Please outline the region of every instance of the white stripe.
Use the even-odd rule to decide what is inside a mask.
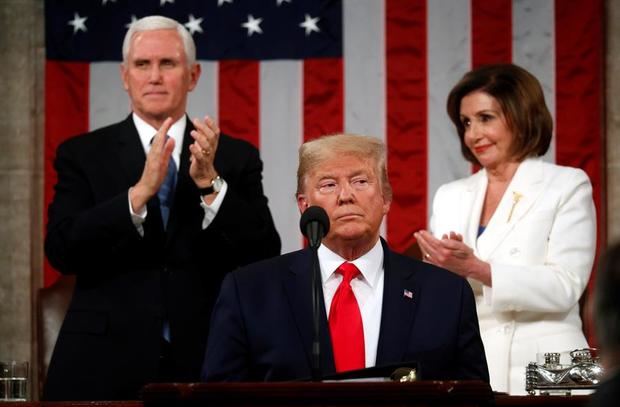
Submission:
[[[385,141],[386,126],[385,55],[385,39],[383,34],[385,30],[385,11],[383,2],[374,0],[345,0],[343,4],[344,56],[344,101],[345,105],[344,122],[345,131],[360,134],[372,135]]]
[[[128,96],[124,89],[120,74],[120,62],[97,62],[90,64],[89,115],[89,129],[92,130],[112,124],[121,121],[128,115],[131,110]]]
[[[554,0],[513,0],[513,59],[514,63],[523,67],[536,76],[541,83],[547,105],[555,121],[555,51],[554,43],[555,39],[554,16]],[[555,136],[545,157],[546,161],[555,162]]]
[[[386,138],[385,41],[384,35],[385,29],[385,6],[383,1],[369,0],[343,0],[343,7],[344,101],[344,128],[346,132],[371,135],[379,138],[385,142]],[[381,228],[381,234],[385,236],[385,221]]]
[[[203,119],[205,115],[208,115],[217,121],[218,115],[218,73],[219,63],[211,61],[198,61],[201,66],[201,75],[195,89],[189,93],[187,111],[190,118],[198,118]]]
[[[471,166],[462,156],[459,139],[454,126],[446,113],[447,96],[452,88],[471,67],[471,11],[469,2],[458,0],[434,0],[427,3],[428,49],[428,172],[428,205],[429,217],[432,210],[432,200],[438,187],[445,183],[469,175]]]
[[[282,242],[282,254],[302,248],[302,239],[298,224],[300,217],[295,198],[298,155],[298,148],[303,138],[302,97],[302,62],[292,61],[270,61],[260,63],[260,137],[261,155],[264,163],[263,184],[269,202],[269,206]]]

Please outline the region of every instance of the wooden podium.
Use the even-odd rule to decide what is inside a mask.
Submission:
[[[205,383],[175,384],[151,384],[144,387],[142,397],[145,407],[153,407],[177,405],[182,406],[225,406],[229,407],[252,406],[302,406],[306,407],[319,406],[327,407],[336,406],[470,406],[488,406],[493,404],[494,397],[489,385],[481,381],[421,381],[409,383],[389,382],[290,382],[268,383]]]
[[[511,396],[501,393],[492,393],[490,386],[482,381],[421,381],[410,383],[386,382],[332,382],[326,383],[304,382],[250,383],[194,383],[150,384],[143,388],[142,400],[112,401],[68,401],[50,402],[40,401],[0,403],[4,407],[103,407],[216,406],[233,407],[242,406],[281,407],[346,406],[350,407],[383,406],[415,407],[420,406],[452,406],[541,407],[557,406],[568,407],[583,407],[589,402],[589,396]]]

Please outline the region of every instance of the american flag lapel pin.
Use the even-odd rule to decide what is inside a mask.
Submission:
[[[403,295],[405,297],[411,299],[413,299],[413,295],[412,291],[405,289],[404,288]]]

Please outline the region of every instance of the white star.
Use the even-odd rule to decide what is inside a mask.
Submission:
[[[306,36],[310,35],[311,32],[320,32],[320,30],[317,25],[318,21],[319,21],[319,17],[312,18],[309,14],[305,14],[305,21],[299,24],[299,26],[305,28],[305,34]]]
[[[218,0],[218,7],[220,7],[225,3],[233,4],[233,0]]]
[[[189,33],[193,35],[196,32],[202,33],[203,31],[200,25],[202,23],[203,19],[204,18],[200,18],[196,19],[191,13],[189,16],[189,21],[183,25],[191,32]]]
[[[277,0],[277,6],[279,6],[284,3],[286,2],[287,3],[291,3],[291,0]]]
[[[241,25],[248,30],[248,36],[251,36],[254,32],[261,34],[263,33],[261,28],[260,27],[260,23],[264,20],[261,18],[259,18],[255,19],[251,14],[247,16],[249,20]]]
[[[80,17],[78,13],[74,13],[74,19],[68,22],[68,26],[69,25],[73,26],[73,32],[74,34],[81,30],[85,32],[87,31],[85,24],[86,19],[87,21],[87,17]]]
[[[115,3],[117,1],[115,0],[102,0],[102,5],[106,5],[109,2]]]
[[[160,0],[160,6],[164,6],[167,3],[174,4],[174,0]]]
[[[127,28],[129,28],[133,23],[137,21],[137,17],[135,15],[131,15],[131,21],[124,26]]]

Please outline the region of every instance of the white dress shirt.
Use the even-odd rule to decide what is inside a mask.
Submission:
[[[187,119],[185,115],[171,125],[167,135],[175,140],[175,145],[171,157],[178,170],[181,157],[184,136],[187,123]],[[210,205],[206,204],[204,200],[200,199],[200,204],[205,213],[202,224],[202,228],[206,229],[216,216],[220,208],[227,191],[227,183],[224,181],[222,188],[214,200]],[[146,155],[150,151],[151,143],[153,138],[158,131],[133,112],[132,117],[140,138],[140,140]],[[140,213],[136,213],[132,208],[130,198],[129,200],[129,208],[132,220],[141,236],[144,236],[143,223],[148,215],[146,205]]]
[[[375,367],[381,318],[384,278],[383,259],[384,255],[382,246],[379,239],[374,247],[367,253],[351,262],[360,270],[360,274],[351,281],[351,286],[360,309],[363,324],[365,353],[365,367]],[[335,253],[322,244],[318,250],[318,255],[320,264],[326,315],[329,315],[332,299],[343,277],[334,271],[346,260]]]

